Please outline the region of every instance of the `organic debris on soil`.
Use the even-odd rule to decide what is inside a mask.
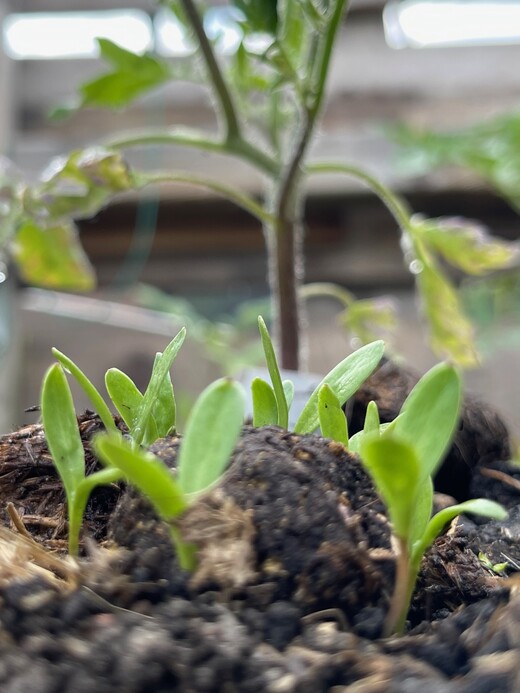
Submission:
[[[520,511],[518,490],[507,485],[508,521],[479,524],[466,519],[451,524],[423,560],[407,635],[383,640],[380,636],[393,585],[395,556],[385,509],[358,460],[338,444],[316,436],[298,436],[275,427],[245,428],[223,481],[192,506],[181,521],[184,536],[199,546],[199,565],[192,575],[179,570],[166,526],[157,519],[148,502],[132,490],[115,486],[99,490],[91,501],[84,531],[86,556],[77,565],[41,547],[61,546],[66,535],[61,487],[49,457],[39,424],[0,439],[0,490],[4,504],[10,501],[37,543],[6,528],[0,534],[0,690],[10,693],[30,690],[39,693],[209,691],[302,692],[333,691],[408,692],[437,693],[520,690],[520,596],[514,572],[520,569]],[[488,431],[494,417],[467,414],[455,442],[464,452],[465,489],[477,483],[494,489],[501,479],[480,472],[498,468],[491,450],[507,450],[507,435],[493,444]],[[171,437],[158,441],[151,449],[174,468],[180,439]],[[100,426],[95,416],[80,418],[85,442]],[[508,561],[505,579],[483,564],[478,553],[486,554],[492,564]],[[469,426],[486,426],[479,442],[462,446]],[[361,398],[354,406],[355,417],[362,406]],[[89,456],[89,472],[96,464]]]

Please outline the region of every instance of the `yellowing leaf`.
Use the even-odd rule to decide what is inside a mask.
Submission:
[[[91,290],[95,285],[95,278],[93,270],[79,242],[77,231],[73,223],[65,223],[47,228],[42,228],[32,221],[26,221],[18,231],[12,246],[13,256],[25,281],[29,283],[47,288],[81,291]]]
[[[474,332],[472,324],[464,313],[458,296],[455,289],[437,268],[424,264],[416,277],[417,285],[429,325],[432,349],[439,356],[447,358],[461,367],[474,367],[478,365],[478,356],[474,342]]]
[[[439,254],[451,264],[469,274],[480,275],[509,266],[518,256],[519,248],[517,244],[509,243],[492,236],[485,226],[475,221],[462,218],[442,218],[422,221],[415,225],[413,233],[417,233],[428,249]]]

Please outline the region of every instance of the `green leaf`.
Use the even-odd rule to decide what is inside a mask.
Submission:
[[[65,374],[59,364],[54,364],[48,370],[43,381],[41,397],[41,409],[44,430],[50,452],[64,486],[69,502],[74,499],[77,487],[84,477],[85,469],[84,450],[80,435],[71,392]]]
[[[19,268],[21,276],[28,283],[41,286],[47,288],[80,291],[89,291],[95,287],[95,278],[93,270],[80,244],[76,227],[71,223],[52,225],[48,228],[43,227],[31,220],[27,220],[19,228],[12,245],[12,254]]]
[[[294,382],[289,379],[287,379],[282,382],[286,403],[289,410],[291,406],[294,398],[295,389]]]
[[[339,401],[332,389],[328,384],[323,384],[318,395],[318,412],[321,431],[323,436],[343,444],[348,449],[348,439],[347,420]]]
[[[423,478],[434,475],[448,448],[457,427],[461,403],[462,389],[460,375],[452,365],[444,363],[435,366],[423,376],[410,393],[403,404],[399,418],[392,427],[392,434],[412,445],[419,461]]]
[[[42,215],[42,209],[45,210],[46,225],[50,227],[52,220],[59,221],[67,217],[84,218],[92,216],[115,195],[135,187],[137,183],[125,160],[120,152],[100,147],[91,147],[86,149],[74,151],[68,156],[54,159],[43,174],[43,183],[29,192],[24,199],[24,207],[27,213],[37,219]]]
[[[132,485],[136,487],[153,505],[159,516],[167,521],[177,518],[187,508],[188,504],[179,482],[175,480],[171,472],[162,461],[150,453],[134,448],[119,435],[112,434],[108,435],[100,434],[93,441],[94,450],[102,463],[120,470]]]
[[[442,532],[445,526],[457,516],[463,513],[470,513],[496,520],[503,520],[507,518],[508,514],[504,507],[494,501],[482,498],[467,501],[444,509],[439,512],[430,520],[422,537],[415,545],[413,551],[413,560],[416,564],[435,540]]]
[[[158,437],[163,437],[171,433],[175,430],[176,420],[176,405],[173,387],[169,370],[162,380],[155,403],[152,410],[153,417],[157,428],[157,433]],[[159,367],[159,362],[162,357],[162,352],[157,352],[152,373],[155,369]]]
[[[272,341],[263,318],[259,315],[258,320],[258,325],[265,356],[267,367],[270,375],[277,404],[278,416],[278,425],[283,428],[287,429],[288,425],[288,408],[283,385]]]
[[[341,407],[352,396],[378,365],[383,355],[385,344],[381,341],[376,341],[361,348],[346,358],[332,370],[325,377],[314,391],[305,406],[294,428],[296,433],[312,433],[319,427],[318,398],[320,389],[323,384],[329,384],[339,400]]]
[[[267,382],[260,378],[255,378],[251,384],[251,388],[253,407],[253,426],[258,427],[269,425],[276,425],[278,420],[278,409],[275,395],[273,389]]]
[[[133,429],[143,397],[143,396],[133,381],[127,374],[116,368],[110,368],[105,375],[105,386],[110,397],[117,410],[130,431]]]
[[[397,315],[395,303],[390,299],[385,297],[381,297],[376,299],[362,299],[351,302],[347,308],[339,315],[339,320],[343,327],[358,338],[364,344],[368,343],[374,340],[378,334],[380,336],[386,333],[390,334],[394,332],[397,326]]]
[[[367,435],[374,433],[380,434],[380,420],[379,413],[377,405],[375,401],[370,401],[367,406],[365,417],[363,432]]]
[[[79,367],[68,357],[57,349],[53,347],[52,354],[63,367],[67,371],[74,377],[92,404],[93,407],[101,419],[107,431],[117,432],[117,428],[114,422],[112,414],[109,409],[100,393]]]
[[[412,446],[406,442],[393,437],[364,438],[361,447],[361,458],[364,465],[373,479],[376,487],[387,507],[395,535],[406,542],[412,533],[416,502],[421,480],[421,472],[418,459]]]
[[[239,384],[229,379],[220,379],[206,388],[197,400],[189,416],[179,454],[178,471],[179,484],[184,493],[189,494],[201,492],[218,480],[227,465],[242,428],[244,415],[244,392]]]
[[[518,256],[518,245],[501,240],[493,237],[485,226],[475,221],[462,218],[440,218],[420,220],[415,223],[413,233],[417,234],[430,250],[439,254],[452,265],[471,275],[480,275],[508,267]]]
[[[174,338],[168,345],[162,355],[156,359],[150,380],[143,398],[136,421],[134,428],[134,442],[138,445],[142,444],[157,402],[162,392],[164,393],[164,382],[167,377],[172,364],[178,353],[184,341],[186,334],[185,328],[182,328]],[[148,445],[152,442],[148,440]]]
[[[243,12],[245,20],[244,28],[251,33],[265,33],[275,35],[278,23],[277,0],[233,0],[233,4]]]
[[[82,85],[80,89],[82,99],[81,106],[86,107],[91,106],[98,107],[121,108],[128,105],[138,97],[171,79],[171,71],[168,63],[149,54],[138,55],[121,47],[107,39],[101,38],[98,41],[101,57],[111,64],[113,69],[101,76]]]
[[[474,341],[474,328],[464,312],[459,297],[455,289],[448,280],[435,266],[424,264],[415,278],[430,331],[430,340],[433,351],[438,355],[446,357],[462,367],[473,367],[479,364]]]
[[[422,481],[418,490],[410,535],[408,543],[408,548],[411,553],[414,543],[421,539],[431,518],[433,505],[433,500],[434,490],[432,477],[428,477]]]

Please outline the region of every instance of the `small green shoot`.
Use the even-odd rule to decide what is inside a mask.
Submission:
[[[65,489],[69,524],[69,553],[74,556],[79,552],[79,537],[82,519],[89,496],[94,487],[101,484],[109,484],[121,478],[121,473],[114,469],[100,471],[85,478],[85,454],[78,427],[71,391],[61,365],[55,364],[49,368],[44,378],[41,397],[41,409],[44,429],[49,449]],[[120,435],[113,431],[112,436]]]
[[[111,469],[115,468],[151,502],[159,516],[169,524],[171,535],[182,569],[193,570],[196,564],[195,548],[183,542],[176,521],[201,492],[205,491],[220,478],[225,469],[242,428],[244,413],[244,394],[240,385],[229,379],[221,379],[212,384],[200,395],[188,418],[185,435],[180,450],[176,478],[167,468],[162,461],[147,452],[134,448],[120,437],[109,434],[101,434],[95,439],[94,447],[101,461]]]
[[[461,513],[468,512],[495,519],[503,519],[508,515],[501,505],[486,499],[474,499],[442,510],[432,518],[433,494],[433,477],[451,440],[457,424],[461,398],[461,386],[459,373],[449,364],[440,364],[429,371],[414,388],[405,402],[400,415],[386,430],[369,433],[369,427],[360,440],[360,454],[364,465],[372,477],[376,487],[387,507],[398,549],[394,591],[385,623],[384,636],[403,631],[421,561],[425,553],[450,521]]]
[[[323,436],[334,440],[342,444],[348,450],[348,432],[347,419],[338,399],[329,385],[325,383],[320,389],[318,397],[318,411],[320,427]]]
[[[493,564],[489,557],[483,552],[478,552],[478,559],[482,565],[484,567],[488,570],[494,574],[501,576],[505,575],[509,566],[509,562],[507,561]]]
[[[261,427],[273,424],[278,421],[278,408],[275,393],[270,384],[258,377],[251,382],[251,389],[253,408],[253,426],[257,427]]]
[[[302,434],[315,432],[319,425],[318,400],[321,388],[325,384],[330,386],[338,399],[341,406],[351,397],[376,368],[382,358],[384,350],[384,342],[379,340],[362,347],[347,357],[328,373],[314,391],[305,406],[294,428],[295,432]]]
[[[131,378],[118,369],[109,369],[105,376],[105,384],[111,400],[128,427],[132,439],[135,445],[149,445],[158,438],[166,435],[175,428],[176,412],[175,400],[169,370],[185,339],[186,331],[183,327],[168,345],[163,353],[157,353],[150,380],[144,395],[140,392]],[[113,417],[103,397],[84,373],[69,357],[54,348],[52,353],[61,365],[74,377],[89,399],[102,421],[107,431],[117,432]]]
[[[76,380],[92,404],[93,407],[101,419],[107,431],[117,431],[112,414],[110,410],[99,392],[81,369],[67,356],[57,349],[53,347],[52,354],[65,370],[71,374]]]
[[[285,390],[282,381],[273,344],[264,320],[260,315],[258,318],[258,325],[265,356],[267,367],[270,375],[277,406],[277,418],[276,422],[281,428],[288,428],[288,407]]]

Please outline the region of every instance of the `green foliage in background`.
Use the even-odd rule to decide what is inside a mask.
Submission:
[[[100,55],[107,66],[104,73],[80,87],[78,107],[125,108],[158,87],[180,79],[203,84],[210,92],[218,126],[217,133],[177,126],[116,134],[102,147],[88,148],[52,162],[39,183],[31,187],[0,172],[2,243],[10,246],[26,281],[54,287],[61,284],[71,289],[85,290],[93,285],[93,275],[79,246],[72,220],[91,216],[119,193],[161,183],[197,185],[227,198],[253,215],[262,224],[269,258],[269,277],[273,306],[272,314],[281,367],[298,370],[300,359],[301,270],[303,263],[304,191],[309,177],[323,174],[355,177],[381,198],[394,217],[402,235],[407,263],[416,278],[436,352],[468,367],[477,362],[472,329],[456,289],[439,261],[441,257],[466,272],[489,272],[512,263],[516,250],[487,236],[476,238],[474,232],[453,224],[414,217],[406,204],[370,173],[347,163],[309,161],[309,152],[320,122],[333,50],[345,20],[347,0],[279,0],[236,0],[228,5],[228,21],[233,23],[239,39],[235,50],[223,56],[217,38],[210,37],[204,22],[205,6],[193,0],[169,0],[160,4],[178,20],[194,52],[170,61],[152,54],[136,55],[104,39],[99,40]],[[200,173],[189,173],[175,168],[175,147],[188,147],[237,159],[255,169],[265,183],[262,199]],[[164,154],[170,147],[172,165],[165,170],[130,170],[123,155],[132,149],[159,146]],[[359,331],[362,340],[367,341],[366,325],[388,324],[390,316],[367,304],[356,309],[352,301],[342,320]]]

